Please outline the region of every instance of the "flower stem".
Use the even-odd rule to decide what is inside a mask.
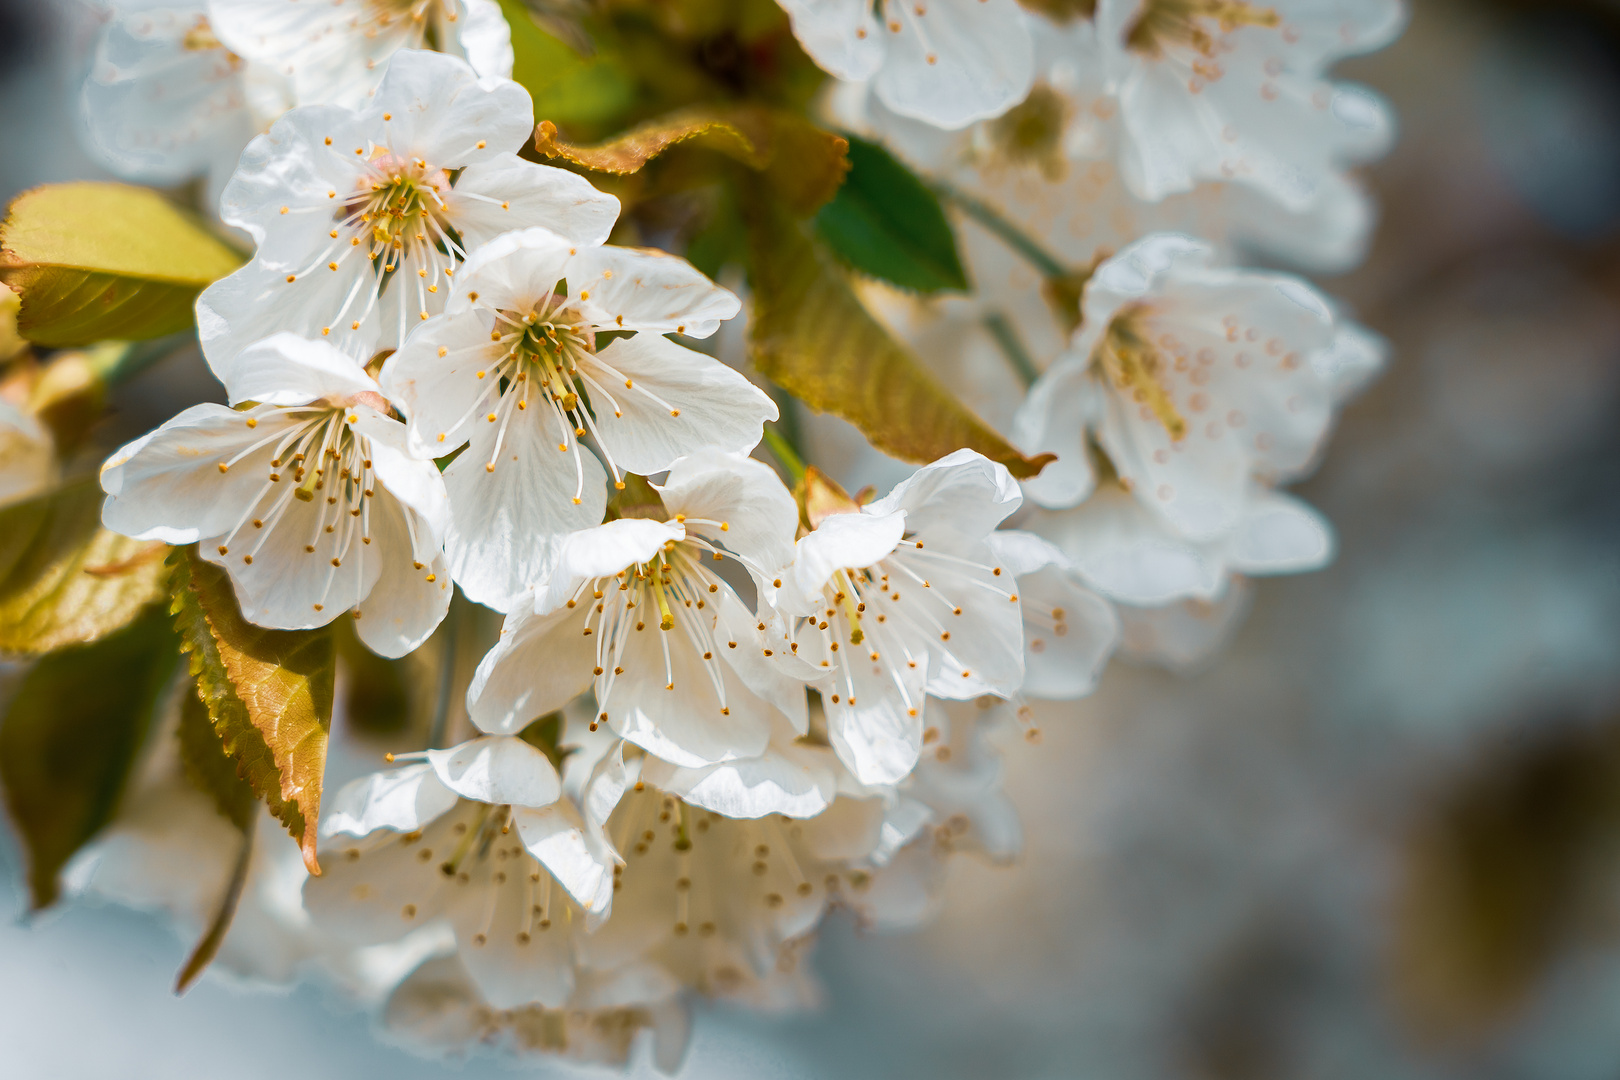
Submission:
[[[994,311],[983,316],[983,324],[1006,356],[1010,365],[1020,377],[1026,389],[1033,386],[1039,377],[1040,373],[1011,322],[1001,311]]]
[[[801,457],[789,440],[778,428],[776,424],[769,423],[765,426],[763,435],[764,441],[773,454],[789,474],[793,484],[797,484],[805,478],[807,468]]]
[[[1067,278],[1071,273],[1070,268],[1020,228],[986,203],[942,181],[935,180],[933,184],[934,191],[943,199],[955,205],[968,216],[989,230],[1032,265],[1045,277],[1050,279]]]

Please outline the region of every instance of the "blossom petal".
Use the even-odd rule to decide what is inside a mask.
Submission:
[[[581,311],[603,330],[624,329],[702,338],[712,335],[722,322],[735,316],[741,308],[738,296],[718,285],[684,259],[657,250],[604,246],[582,249],[569,265],[567,277],[570,296],[579,296]]]
[[[837,781],[831,764],[812,751],[791,744],[771,747],[758,757],[730,761],[699,768],[682,768],[651,758],[643,771],[643,779],[689,804],[732,818],[759,818],[773,813],[795,818],[811,818],[826,810],[837,796]]]
[[[516,807],[513,816],[525,848],[546,868],[590,916],[602,916],[610,908],[613,896],[613,856],[603,840],[594,842],[590,831],[584,825],[571,803],[560,802],[544,808]]]
[[[684,539],[685,529],[677,524],[637,518],[622,518],[601,525],[571,533],[561,543],[555,567],[546,588],[536,596],[536,611],[543,612],[557,610],[571,597],[581,581],[614,575],[633,565],[650,561],[667,543]]]
[[[325,342],[284,332],[272,335],[247,347],[225,367],[220,376],[232,405],[250,402],[283,406],[299,406],[326,399],[338,405],[362,393],[378,394],[378,385],[353,357]]]
[[[365,836],[379,829],[388,829],[404,833],[423,828],[455,806],[458,800],[454,792],[441,783],[428,764],[416,764],[401,769],[371,774],[349,782],[327,800],[320,829],[323,838],[339,834]]]
[[[796,595],[791,598],[797,614],[803,614],[821,604],[821,590],[838,570],[849,568],[862,568],[874,565],[894,551],[907,527],[905,512],[894,512],[881,515],[863,511],[858,514],[837,514],[824,519],[816,529],[798,540],[792,572]]]
[[[467,449],[443,472],[452,513],[445,547],[453,576],[470,598],[500,610],[510,610],[532,586],[542,583],[555,565],[564,536],[600,520],[606,503],[605,475],[598,461],[567,433],[567,452],[559,452],[555,437],[555,418],[538,408],[520,412],[509,404],[506,424],[476,420]]]
[[[423,523],[413,530],[406,526],[406,507],[392,499],[373,503],[372,528],[379,570],[375,583],[354,609],[355,628],[363,644],[384,657],[398,658],[413,652],[437,629],[447,613],[452,596],[451,577],[442,554],[436,550],[420,551],[425,534],[431,530]]]
[[[497,308],[522,313],[551,298],[558,282],[564,279],[572,254],[580,245],[548,228],[532,227],[505,232],[474,249],[460,269],[445,310],[448,317],[464,319],[468,313],[477,312],[484,321],[483,332],[487,335],[497,328],[489,312]]]
[[[581,373],[588,373],[602,386],[590,388],[599,438],[606,451],[623,470],[644,475],[667,470],[676,459],[704,448],[746,453],[759,443],[765,421],[779,417],[775,403],[743,376],[715,360],[650,332],[613,341],[596,357],[580,362]]]
[[[882,516],[904,511],[907,531],[934,543],[942,542],[957,546],[979,543],[1022,503],[1022,492],[1005,467],[970,449],[961,449],[919,469],[896,486],[885,496],[862,510],[864,514]]]
[[[670,514],[722,524],[688,521],[686,532],[703,536],[745,559],[763,596],[772,597],[779,576],[795,559],[795,536],[799,521],[798,505],[773,469],[759,461],[737,454],[706,450],[678,459],[671,467],[665,485],[657,488]]]
[[[1120,620],[1115,607],[1087,588],[1058,565],[1050,565],[1020,579],[1019,586],[1024,614],[1025,677],[1021,688],[1025,696],[1049,700],[1073,700],[1091,693],[1120,640]]]
[[[579,246],[604,244],[620,212],[617,198],[597,190],[583,177],[559,168],[522,160],[514,153],[502,153],[469,167],[458,178],[447,198],[454,223],[461,232],[470,253],[479,245],[506,232],[542,226]]]
[[[442,784],[461,797],[489,804],[523,807],[545,807],[557,801],[561,794],[560,780],[554,766],[542,751],[519,738],[508,736],[482,736],[448,749],[428,750],[428,761]]]
[[[1250,504],[1239,526],[1228,543],[1230,566],[1235,571],[1251,575],[1305,572],[1322,568],[1332,561],[1335,548],[1334,532],[1329,522],[1316,511],[1301,501],[1284,494],[1257,488],[1251,496]]]
[[[778,0],[789,15],[794,35],[819,67],[842,80],[863,81],[875,74],[883,62],[884,53],[881,25],[873,15],[873,5],[867,0]]]
[[[443,169],[467,168],[522,147],[533,131],[533,104],[526,89],[507,79],[483,81],[466,61],[442,53],[404,48],[394,53],[369,107],[361,113],[361,122],[378,127],[372,141],[397,156],[422,158]]]
[[[1095,487],[1095,474],[1088,448],[1088,434],[1103,404],[1088,371],[1088,359],[1065,355],[1040,377],[1013,421],[1013,442],[1030,452],[1051,452],[1057,455],[1038,475],[1023,481],[1023,489],[1030,498],[1041,505],[1054,508],[1066,508],[1080,504]]]
[[[139,539],[184,544],[228,533],[249,513],[264,482],[265,471],[254,466],[271,458],[276,440],[304,422],[271,405],[240,412],[215,404],[200,404],[187,409],[162,426],[115,452],[101,468],[101,486],[108,495],[101,518],[108,529]],[[223,473],[217,468],[260,442],[263,449]]]
[[[564,706],[590,686],[595,658],[595,642],[581,633],[583,614],[564,608],[541,616],[520,607],[506,618],[499,641],[481,661],[467,692],[467,706],[470,718],[479,729],[490,734],[516,735],[535,719]]]
[[[1014,0],[929,0],[928,4],[890,3],[885,6],[892,33],[886,35],[887,56],[873,83],[879,97],[893,112],[948,129],[961,129],[974,121],[999,116],[1026,96],[1034,80],[1034,45],[1029,29]]]

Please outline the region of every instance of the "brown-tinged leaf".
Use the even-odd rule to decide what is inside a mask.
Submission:
[[[205,286],[237,269],[243,258],[212,235],[204,225],[150,189],[117,183],[74,182],[39,186],[16,197],[0,230],[0,280],[22,295],[17,327],[27,340],[53,347],[84,345],[107,339],[134,340],[158,337],[192,326],[194,299]]]
[[[756,188],[751,192],[748,206],[754,315],[750,340],[755,368],[809,406],[850,421],[880,450],[904,461],[927,463],[966,446],[1006,466],[1016,478],[1034,477],[1054,455],[1024,456],[948,391],[862,305],[845,278],[784,208]]]
[[[103,494],[92,478],[0,510],[0,652],[35,655],[100,638],[132,622],[147,605],[165,596],[167,576],[163,563],[168,547],[160,542],[134,540],[105,530],[99,523]]]
[[[200,694],[187,691],[183,697],[177,736],[186,779],[213,799],[219,812],[242,833],[237,859],[210,924],[177,975],[176,994],[184,993],[213,960],[228,932],[245,885],[252,858],[256,800],[250,785],[238,774],[235,761],[227,755]]]
[[[536,150],[549,157],[559,158],[593,171],[617,175],[633,174],[670,149],[688,143],[726,155],[763,175],[782,202],[801,217],[815,212],[837,192],[849,167],[847,139],[817,127],[795,113],[757,105],[691,107],[648,122],[598,146],[577,146],[558,139],[556,127],[549,121],[541,122],[536,131]]]
[[[298,841],[311,874],[321,873],[316,859],[316,832],[334,699],[335,647],[330,629],[295,631],[270,630],[250,624],[242,617],[230,580],[223,570],[197,556],[194,548],[178,549],[170,561],[174,569],[171,606],[202,699],[227,752],[236,760],[238,771]]]
[[[0,725],[0,779],[4,784],[7,808],[27,855],[31,905],[36,911],[53,903],[59,892],[58,873],[75,852],[108,822],[115,810],[156,709],[171,680],[178,656],[175,637],[162,610],[154,608],[146,617],[98,641],[56,651],[38,661],[23,680]]]

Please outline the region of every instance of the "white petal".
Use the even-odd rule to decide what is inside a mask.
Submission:
[[[272,456],[276,437],[303,423],[303,417],[293,417],[270,405],[241,413],[213,403],[190,407],[153,432],[116,451],[101,468],[101,485],[109,497],[103,507],[103,523],[111,530],[140,539],[154,539],[173,544],[184,544],[227,533],[248,513],[264,483],[267,468],[257,468]],[[262,449],[222,474],[218,467],[250,447],[269,440]]]
[[[446,316],[465,318],[465,312],[480,312],[485,335],[497,328],[490,313],[494,308],[525,313],[540,302],[550,300],[559,281],[563,280],[573,252],[579,244],[548,228],[531,227],[503,233],[473,249],[458,272],[452,293],[446,304]]]
[[[288,272],[256,260],[206,287],[195,302],[200,343],[212,370],[223,381],[228,377],[239,354],[254,344],[284,331],[299,337],[329,342],[351,357],[372,357],[383,338],[380,305],[365,311],[366,301],[359,299],[341,319],[337,317],[358,281],[365,291],[372,266],[363,259],[351,259],[335,273],[322,267],[287,282]]]
[[[383,393],[406,416],[408,452],[423,460],[446,456],[466,442],[488,409],[479,410],[481,398],[492,404],[499,393],[498,379],[492,384],[486,374],[505,352],[503,345],[491,341],[489,335],[494,318],[486,312],[451,314],[446,312],[429,319],[410,334],[405,344],[385,361],[379,382]],[[485,371],[486,379],[477,379],[478,371]],[[453,310],[454,296],[448,304]]]
[[[925,5],[891,0],[884,6],[887,17],[900,31],[885,34],[887,55],[874,83],[879,98],[893,111],[946,129],[959,129],[975,121],[999,116],[1026,96],[1034,80],[1034,46],[1029,30],[1014,0],[931,0]]]
[[[733,818],[757,818],[776,813],[795,818],[812,818],[828,808],[837,795],[837,782],[831,765],[817,754],[791,744],[768,748],[761,756],[697,768],[679,768],[651,758],[642,774],[646,781],[692,805]]]
[[[594,639],[582,635],[583,614],[564,608],[546,615],[535,615],[521,608],[507,616],[499,641],[479,664],[467,693],[467,709],[474,724],[486,733],[515,735],[540,716],[561,708],[590,686],[595,658]]]
[[[363,123],[379,126],[373,140],[399,157],[418,157],[446,170],[468,167],[520,148],[533,133],[533,104],[526,89],[506,79],[482,81],[466,61],[442,53],[405,49],[394,53],[370,106],[360,115]]]
[[[453,576],[470,598],[500,610],[509,610],[553,571],[565,535],[600,520],[606,501],[605,476],[598,461],[567,432],[567,452],[559,452],[555,417],[538,407],[521,412],[508,403],[509,418],[505,424],[476,419],[467,449],[444,472],[452,519],[445,546]]]
[[[864,512],[857,514],[837,514],[824,519],[814,531],[799,539],[792,573],[797,595],[792,598],[799,606],[796,613],[802,614],[820,604],[822,589],[839,569],[869,567],[892,553],[906,530],[906,516],[902,511],[881,515]]]
[[[797,504],[774,470],[760,462],[742,455],[709,450],[681,458],[672,465],[665,484],[658,489],[668,513],[720,523],[725,526],[688,522],[687,533],[701,535],[747,560],[763,596],[774,595],[775,581],[795,559],[795,537],[799,520]]]
[[[356,419],[350,428],[365,439],[370,465],[379,483],[416,517],[426,532],[417,548],[418,554],[430,554],[439,547],[449,526],[450,505],[441,474],[433,463],[413,458],[406,452],[406,426],[366,405],[355,406],[351,414]]]
[[[354,610],[356,632],[369,649],[385,657],[402,657],[414,651],[437,629],[447,613],[452,594],[451,578],[442,553],[433,549],[423,550],[432,527],[419,520],[413,529],[406,526],[407,507],[393,499],[374,499],[372,507],[372,548],[379,571],[374,584]]]
[[[862,785],[896,784],[915,768],[921,751],[924,722],[924,685],[928,677],[927,664],[921,661],[915,669],[895,666],[904,684],[904,694],[896,686],[889,671],[860,657],[847,662],[833,687],[823,686],[823,699],[827,717],[829,739],[839,758]],[[841,698],[837,703],[830,700],[834,692]],[[926,655],[926,649],[917,649],[917,654]]]
[[[714,283],[684,259],[657,250],[606,246],[582,249],[568,266],[568,293],[580,299],[580,310],[603,330],[624,329],[703,338],[712,335],[722,321],[735,317],[741,306],[736,295]]]
[[[1080,504],[1095,487],[1095,475],[1087,444],[1088,430],[1093,426],[1101,405],[1085,356],[1078,359],[1067,356],[1059,359],[1037,382],[1013,421],[1013,441],[1028,453],[1052,452],[1057,459],[1047,464],[1037,476],[1024,481],[1022,486],[1031,499],[1043,506],[1065,508]]]
[[[931,542],[947,542],[954,545],[978,543],[1023,502],[1020,489],[1005,467],[971,450],[961,449],[917,470],[883,498],[862,509],[864,514],[882,516],[903,510],[908,531]]]
[[[585,580],[613,575],[633,565],[652,560],[667,542],[684,540],[685,532],[681,525],[636,518],[624,518],[569,534],[560,545],[557,564],[546,589],[536,597],[536,611],[543,612],[557,610],[572,596],[579,583]]]
[[[589,915],[602,915],[610,907],[613,896],[613,857],[603,842],[593,842],[591,831],[585,828],[571,804],[562,802],[543,809],[515,807],[513,816],[525,848],[545,866]]]
[[[1120,621],[1113,605],[1086,588],[1055,564],[1020,579],[1019,586],[1024,611],[1026,662],[1022,693],[1030,697],[1052,700],[1072,700],[1090,694],[1120,639]]]
[[[219,372],[233,406],[248,402],[288,406],[302,405],[326,399],[337,405],[363,393],[377,394],[380,388],[355,358],[325,342],[282,332],[248,346]]]
[[[1085,582],[1105,596],[1124,604],[1155,605],[1190,596],[1211,597],[1220,589],[1225,570],[1213,552],[1178,535],[1162,519],[1115,486],[1109,484],[1073,511],[1038,515],[1025,524],[1051,539],[1070,559]]]
[[[1328,521],[1307,505],[1284,494],[1257,488],[1251,496],[1249,508],[1226,546],[1232,570],[1251,575],[1293,573],[1320,569],[1332,561],[1335,546],[1333,530]]]
[[[884,58],[882,25],[873,16],[873,5],[867,0],[778,0],[790,17],[794,34],[806,51],[822,69],[844,80],[863,81],[875,74]]]
[[[601,244],[606,240],[621,210],[617,198],[597,190],[583,177],[561,169],[522,160],[514,153],[503,153],[468,168],[460,175],[448,198],[452,220],[465,238],[468,250],[503,233],[538,226],[546,228],[580,246]]]
[[[1069,560],[1058,547],[1036,534],[1020,530],[1008,529],[995,531],[986,539],[996,564],[1017,579],[1050,566],[1068,567]]]
[[[650,332],[612,341],[595,359],[582,361],[580,367],[602,385],[590,389],[600,439],[607,453],[624,470],[644,475],[665,470],[678,458],[706,448],[746,453],[759,443],[765,421],[778,419],[778,409],[766,394],[726,365]]]
[[[508,736],[483,736],[447,749],[428,750],[428,760],[441,783],[459,796],[484,803],[522,807],[544,807],[556,802],[561,793],[560,781],[554,766],[542,751],[519,738]]]
[[[457,796],[440,782],[428,764],[417,764],[396,770],[371,774],[350,782],[327,800],[320,829],[323,838],[341,834],[364,837],[380,828],[406,833],[423,828],[456,805]]]

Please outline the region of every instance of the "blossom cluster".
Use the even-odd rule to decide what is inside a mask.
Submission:
[[[1235,265],[1252,252],[1324,269],[1355,261],[1372,215],[1346,168],[1381,148],[1389,122],[1372,94],[1323,81],[1334,58],[1387,42],[1400,21],[1394,0],[1099,0],[1091,2],[781,0],[799,44],[836,81],[824,114],[893,148],[958,208],[973,291],[940,301],[864,286],[865,303],[1044,470],[1023,480],[974,448],[945,453],[874,498],[761,444],[786,406],[706,344],[745,304],[677,254],[612,244],[621,203],[578,173],[519,156],[536,127],[501,6],[487,0],[211,0],[188,7],[115,11],[82,92],[91,145],[121,176],[157,184],[203,177],[223,228],[251,243],[252,257],[197,298],[197,339],[229,403],[195,405],[110,456],[100,470],[106,528],[137,540],[188,546],[227,574],[243,619],[267,630],[308,630],[345,620],[374,654],[403,658],[428,642],[456,602],[483,605],[505,621],[467,686],[460,740],[402,753],[325,800],[318,875],[302,882],[297,934],[332,969],[380,971],[391,1023],[450,1042],[501,1039],[615,1061],[650,1026],[666,1068],[680,1059],[688,991],[763,1003],[804,1000],[803,950],[827,911],[843,907],[868,926],[907,926],[928,913],[952,852],[1016,855],[1019,826],[1000,784],[998,732],[1036,734],[1029,703],[1088,695],[1123,638],[1140,652],[1184,660],[1208,654],[1247,576],[1315,569],[1332,556],[1330,526],[1280,487],[1315,465],[1341,403],[1381,364],[1381,344],[1301,278]],[[7,449],[3,498],[22,498],[50,482],[51,454]],[[116,849],[149,835],[131,825],[107,839],[79,886],[118,894]],[[4,445],[48,446],[32,417],[0,402]],[[365,966],[380,946],[409,962]]]

